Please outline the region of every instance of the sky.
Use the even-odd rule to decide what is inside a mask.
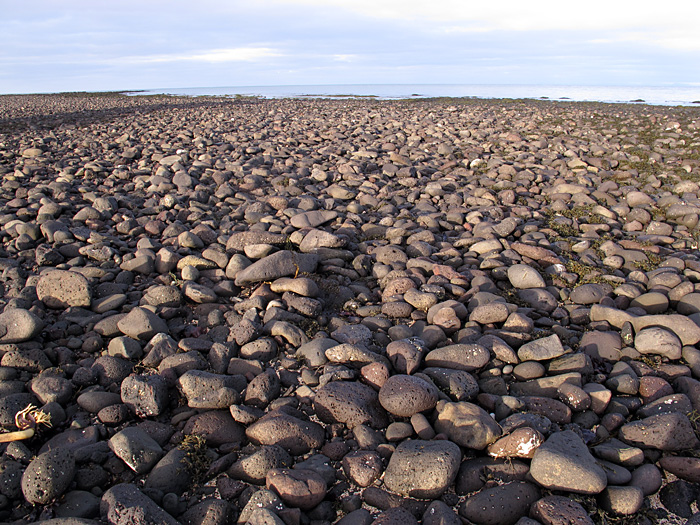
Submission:
[[[700,86],[700,2],[645,2],[622,0],[553,1],[515,0],[209,0],[30,0],[0,0],[0,93],[32,93],[202,87],[359,84],[532,84],[620,86]]]

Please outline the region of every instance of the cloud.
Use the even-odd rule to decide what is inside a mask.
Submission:
[[[437,30],[447,33],[479,33],[505,31],[532,32],[569,31],[580,34],[587,32],[608,35],[604,38],[651,43],[663,47],[680,51],[695,51],[700,49],[700,33],[697,29],[697,21],[700,17],[700,2],[685,3],[681,11],[660,5],[655,8],[644,7],[636,0],[589,0],[585,2],[562,2],[558,0],[541,0],[537,2],[525,2],[521,0],[503,0],[477,3],[460,0],[383,0],[379,3],[375,0],[260,0],[264,3],[291,6],[308,6],[326,10],[334,8],[371,18],[418,23],[417,30],[433,31]]]
[[[115,58],[114,62],[134,64],[147,64],[173,62],[203,62],[214,63],[237,62],[256,62],[264,59],[285,56],[279,50],[269,47],[259,47],[251,46],[223,49],[215,49],[199,52],[164,54],[160,54],[137,56],[130,56]]]

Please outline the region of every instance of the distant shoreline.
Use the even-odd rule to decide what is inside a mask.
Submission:
[[[700,89],[692,87],[633,86],[572,86],[538,85],[434,85],[427,84],[359,85],[301,85],[279,86],[237,86],[141,89],[90,92],[44,93],[44,95],[59,94],[70,96],[83,96],[92,94],[109,96],[122,95],[133,97],[157,96],[242,98],[247,97],[270,99],[325,99],[366,99],[383,100],[450,99],[541,100],[557,102],[589,102],[618,103],[631,105],[690,106],[700,106]]]

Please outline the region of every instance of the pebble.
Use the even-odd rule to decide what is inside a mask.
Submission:
[[[664,451],[675,451],[695,448],[699,443],[688,417],[684,414],[673,412],[650,416],[641,420],[633,421],[622,426],[619,432],[619,437],[624,442],[642,448],[652,448]]]
[[[57,448],[38,455],[28,466],[22,476],[21,484],[22,492],[27,501],[33,504],[46,505],[57,499],[67,490],[74,478],[76,469],[75,458],[70,451]]]
[[[367,424],[374,428],[382,428],[388,424],[388,418],[378,399],[378,393],[371,388],[358,382],[332,381],[318,390],[314,398],[314,409],[320,420],[327,423],[344,423],[347,427],[352,428],[358,425]]]
[[[20,308],[5,308],[0,315],[0,343],[6,344],[15,343],[20,343],[34,339],[43,329],[45,325],[43,321],[35,314],[28,310]]]
[[[555,334],[550,336],[542,338],[523,344],[518,350],[518,358],[522,361],[543,361],[556,358],[566,354],[558,335]]]
[[[148,472],[162,456],[163,452],[160,446],[145,432],[137,427],[128,427],[114,435],[109,441],[110,449],[136,473],[141,474]]]
[[[320,448],[324,441],[324,430],[319,424],[309,421],[305,421],[285,413],[275,413],[271,412],[246,429],[245,434],[252,442],[264,445],[279,445],[293,455],[306,453],[313,449]]]
[[[384,475],[384,482],[391,491],[407,496],[423,499],[437,499],[446,491],[456,478],[461,458],[461,451],[455,443],[447,440],[424,441],[420,440],[407,440],[400,443],[392,455]]]
[[[100,504],[100,512],[112,523],[123,523],[130,522],[136,524],[152,522],[167,525],[177,525],[177,521],[169,514],[131,483],[122,483],[113,486],[103,494]]]
[[[236,479],[240,479],[249,483],[258,484],[264,484],[268,471],[291,466],[292,460],[291,456],[281,447],[277,445],[270,445],[261,447],[252,454],[235,462],[227,471],[228,475]]]
[[[380,403],[390,414],[401,417],[410,417],[417,413],[433,409],[438,402],[438,390],[433,384],[418,377],[400,374],[389,377],[379,390],[378,397]]]
[[[463,447],[478,450],[482,450],[499,438],[502,432],[501,428],[498,424],[486,411],[476,404],[464,401],[455,403],[451,402],[440,401],[437,405],[438,416],[434,424],[436,431],[444,434],[452,441]]]
[[[567,497],[556,495],[549,495],[540,499],[533,504],[530,510],[530,516],[542,523],[548,525],[562,525],[575,523],[583,525],[592,525],[595,523],[581,504]]]
[[[542,487],[552,490],[565,490],[571,492],[585,494],[597,494],[603,491],[607,484],[607,478],[603,469],[598,465],[586,446],[579,436],[570,430],[553,433],[535,452],[531,464],[530,473],[533,479]]]
[[[266,479],[266,487],[276,492],[285,503],[293,507],[297,507],[303,510],[309,510],[317,505],[325,498],[327,488],[324,479],[318,474],[312,470],[299,468],[289,469],[273,468],[267,472]]]
[[[507,273],[508,278],[512,286],[517,289],[544,288],[546,285],[545,281],[536,269],[528,265],[522,264],[516,264],[509,267]]]
[[[505,524],[510,525],[514,524],[522,517],[528,515],[531,505],[540,498],[540,490],[534,485],[524,481],[516,481],[489,488],[485,488],[467,499],[459,509],[459,515],[479,525],[494,525]]]

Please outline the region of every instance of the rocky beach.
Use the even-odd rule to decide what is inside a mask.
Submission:
[[[700,108],[517,100],[435,99],[425,100],[198,98],[77,93],[0,97],[0,523],[64,525],[130,524],[373,525],[700,524]]]

